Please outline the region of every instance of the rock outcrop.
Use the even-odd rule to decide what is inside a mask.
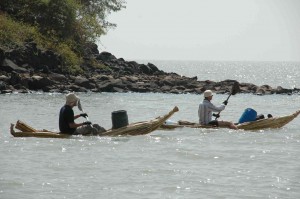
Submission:
[[[9,93],[14,92],[25,93],[40,90],[46,92],[66,92],[70,91],[81,92],[85,92],[89,91],[96,92],[143,92],[166,93],[182,94],[183,93],[194,93],[199,94],[203,93],[206,89],[210,89],[218,93],[223,93],[230,92],[232,86],[235,80],[227,80],[216,82],[208,80],[198,82],[197,77],[187,77],[179,75],[175,73],[167,73],[161,70],[152,63],[144,64],[140,64],[134,61],[127,61],[122,58],[117,58],[109,52],[99,52],[95,44],[91,45],[84,58],[84,62],[81,67],[85,73],[75,76],[65,73],[61,70],[63,66],[62,58],[57,54],[49,50],[44,50],[38,49],[36,43],[30,42],[25,45],[8,51],[0,48],[0,93]],[[273,88],[267,85],[258,86],[250,83],[239,83],[240,88],[239,93],[251,93],[259,95],[276,94],[289,94],[298,93],[300,89],[287,89],[280,86]],[[95,67],[90,64],[92,61],[103,67]]]

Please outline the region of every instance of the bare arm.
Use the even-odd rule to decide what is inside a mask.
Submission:
[[[81,116],[79,115],[75,115],[74,118],[75,119],[79,118]]]

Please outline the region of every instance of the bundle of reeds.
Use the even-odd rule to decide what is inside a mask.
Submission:
[[[239,125],[238,126],[239,129],[250,130],[257,130],[269,128],[280,128],[290,122],[300,114],[300,110],[299,110],[294,113],[290,115],[279,117],[278,117],[263,119],[252,122],[243,123]]]
[[[55,132],[43,131],[27,131],[15,132],[14,129],[15,124],[11,124],[10,130],[11,134],[15,137],[31,137],[48,138],[67,138],[71,136],[67,134],[60,134]],[[28,126],[24,128],[22,121],[21,124],[21,129],[24,130],[29,130]]]
[[[247,122],[237,125],[238,129],[249,130],[254,130],[269,129],[280,128],[284,126],[290,122],[300,114],[300,110],[299,110],[294,113],[290,115],[279,117],[278,117],[263,119],[251,122]],[[175,124],[164,124],[160,126],[160,129],[165,130],[171,130],[173,129],[186,127],[191,128],[220,128],[218,127],[207,125],[202,125],[195,123],[187,121],[180,120]]]
[[[172,111],[171,111],[167,114],[165,116],[159,117],[153,120],[144,122],[133,123],[121,128],[115,129],[111,129],[101,134],[100,136],[117,136],[132,135],[130,136],[136,135],[140,135],[147,134],[157,129],[169,118],[176,112],[180,110],[177,108],[179,107],[175,106]]]
[[[20,121],[19,119],[16,124],[15,128],[23,132],[36,132],[39,131],[35,129],[24,122]]]
[[[111,129],[98,136],[117,136],[132,135],[130,136],[136,135],[140,135],[147,134],[157,129],[161,125],[176,112],[179,110],[178,107],[174,107],[173,110],[164,116],[156,118],[156,119],[144,122],[139,122],[130,124],[127,126],[121,128],[115,129]],[[11,129],[10,127],[11,134],[15,137],[31,137],[52,138],[64,138],[72,136],[72,135],[65,134],[61,134],[57,132],[52,132],[45,130],[40,130],[42,131],[37,130],[25,123],[19,120],[18,120],[16,124],[16,128],[20,130],[22,132],[15,132],[14,129],[14,124],[11,124]]]

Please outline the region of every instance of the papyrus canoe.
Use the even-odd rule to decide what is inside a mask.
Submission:
[[[130,135],[128,136],[142,135],[150,133],[154,131],[159,128],[162,124],[176,112],[179,111],[178,107],[174,107],[170,112],[163,116],[156,118],[152,120],[148,121],[133,123],[130,124],[124,127],[116,129],[110,129],[103,133],[96,136],[125,136]],[[55,132],[53,132],[45,130],[41,131],[42,130],[37,130],[25,123],[18,120],[16,124],[17,125],[11,124],[10,130],[11,134],[15,137],[29,137],[50,138],[67,138],[73,135],[71,135]],[[21,131],[17,132],[15,132],[14,127]]]
[[[300,110],[299,110],[294,113],[286,116],[276,117],[263,119],[251,122],[248,122],[237,125],[238,129],[249,130],[256,130],[269,129],[280,128],[284,126],[290,122],[300,114]],[[217,127],[205,125],[200,125],[196,123],[185,121],[178,121],[177,124],[165,124],[161,125],[160,129],[171,130],[171,129],[187,127],[190,128],[219,128]]]

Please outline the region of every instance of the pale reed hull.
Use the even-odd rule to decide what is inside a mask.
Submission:
[[[110,129],[103,133],[96,136],[129,136],[142,135],[150,133],[156,130],[157,129],[168,119],[176,112],[179,111],[178,107],[174,107],[169,113],[165,115],[149,121],[133,123],[121,128],[115,129]],[[10,133],[15,137],[29,137],[50,138],[67,138],[72,136],[72,135],[55,132],[53,132],[45,130],[37,130],[25,123],[20,121],[17,121],[16,125],[16,129],[20,130],[20,132],[15,132],[14,128],[15,124],[11,124]]]
[[[248,122],[241,124],[237,125],[238,129],[249,130],[256,130],[269,129],[280,128],[284,126],[290,122],[294,119],[300,114],[300,110],[299,110],[294,113],[290,115],[280,117],[276,117],[258,120],[253,122]],[[171,130],[173,129],[186,127],[191,128],[219,128],[217,127],[204,125],[200,125],[196,123],[185,121],[178,121],[178,123],[176,124],[169,124],[171,125],[165,124],[161,125],[160,129],[165,130]]]

